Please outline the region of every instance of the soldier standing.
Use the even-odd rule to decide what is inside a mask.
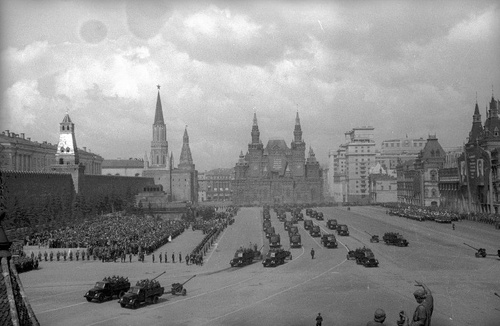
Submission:
[[[167,263],[167,250],[164,254],[164,259],[165,257],[164,262]]]
[[[186,263],[186,265],[189,265],[189,255],[186,255],[185,259]]]
[[[311,256],[313,260],[314,258],[315,252],[313,247],[311,250]]]
[[[175,252],[173,252],[172,255],[172,262],[175,263]]]
[[[58,250],[56,254],[57,261],[60,261],[60,253]]]
[[[160,265],[162,262],[162,254],[160,251],[159,256]]]
[[[315,320],[316,320],[316,326],[321,326],[322,324],[323,318],[319,312],[318,314]]]
[[[80,260],[79,259],[79,254],[80,256],[79,250],[77,250],[75,255],[76,257],[76,261]]]
[[[65,251],[64,250],[63,255],[64,261],[68,260],[67,259],[67,252]]]
[[[153,252],[152,254],[152,261],[154,264],[155,260],[155,256]]]
[[[47,261],[47,257],[48,255],[46,251],[44,253],[44,257],[45,261]]]
[[[130,251],[129,256],[129,261],[131,264],[132,258],[132,254]]]
[[[53,261],[53,253],[51,250],[50,255],[50,261]]]
[[[182,254],[183,253],[179,252],[179,263],[182,263]]]

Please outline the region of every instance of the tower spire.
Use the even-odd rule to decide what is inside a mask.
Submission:
[[[162,107],[160,95],[160,85],[157,85],[158,90],[154,121],[152,129],[153,129],[153,138],[151,144],[151,152],[150,156],[149,167],[152,168],[162,169],[168,167],[168,144],[166,130],[166,126],[164,122],[163,112]]]
[[[194,166],[189,144],[189,137],[187,131],[187,125],[186,125],[183,138],[183,146],[181,152],[179,163],[179,167],[180,169],[189,170],[194,170]]]
[[[302,142],[302,133],[300,121],[298,110],[296,114],[294,133],[294,142],[297,143]]]
[[[253,123],[251,134],[252,138],[252,144],[259,144],[260,142],[260,131],[259,131],[257,119],[256,112],[254,112]]]
[[[164,124],[164,121],[162,107],[160,95],[160,85],[157,85],[158,90],[156,108],[155,113],[154,124]]]

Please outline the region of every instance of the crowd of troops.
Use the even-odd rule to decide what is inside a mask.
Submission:
[[[462,213],[444,210],[445,209],[436,209],[417,206],[400,205],[396,203],[394,204],[385,204],[384,206],[388,208],[387,213],[391,215],[395,215],[415,220],[425,221],[427,220],[432,221],[449,219],[451,221],[469,220],[492,225],[500,225],[500,215],[491,213],[479,212],[466,212]]]

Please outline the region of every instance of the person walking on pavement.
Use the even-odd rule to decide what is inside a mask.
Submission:
[[[313,260],[314,258],[315,252],[313,247],[311,250],[311,256]]]
[[[322,325],[323,317],[322,318],[321,313],[318,313],[318,314],[315,320],[316,320],[316,326],[320,326]]]

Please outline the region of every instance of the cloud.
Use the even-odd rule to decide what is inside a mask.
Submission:
[[[38,84],[36,80],[22,80],[9,87],[5,93],[5,99],[6,107],[9,108],[10,120],[6,125],[10,125],[20,127],[24,127],[36,123],[36,111],[41,112],[46,101],[40,96],[38,89]]]
[[[457,24],[449,31],[448,38],[451,41],[458,42],[465,41],[474,42],[479,40],[483,40],[491,38],[493,32],[497,31],[500,28],[498,18],[494,14],[494,10],[490,10],[486,11],[481,14],[473,14],[469,17],[461,21]]]

